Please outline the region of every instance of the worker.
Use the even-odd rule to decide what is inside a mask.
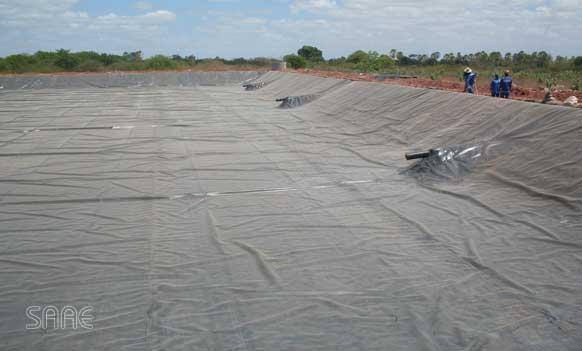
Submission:
[[[500,94],[502,98],[510,98],[511,93],[512,89],[512,77],[510,76],[510,72],[511,71],[507,70],[504,72],[504,76],[501,80],[500,85]]]
[[[470,93],[471,94],[475,94],[476,92],[476,83],[477,73],[473,72],[471,68],[467,67],[464,70],[464,75],[465,87],[464,92]]]
[[[496,74],[495,73],[494,78],[491,82],[491,87],[490,85],[491,92],[491,96],[494,97],[500,97],[500,87],[501,81],[498,74]]]

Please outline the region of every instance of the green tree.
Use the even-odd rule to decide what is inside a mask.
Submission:
[[[380,55],[376,60],[375,65],[377,69],[378,70],[387,69],[393,67],[395,63],[394,59],[387,55]]]
[[[484,51],[480,51],[482,52],[475,53],[474,56],[474,64],[478,65],[479,66],[487,66],[489,63],[489,54]]]
[[[291,68],[295,69],[304,68],[307,66],[307,62],[304,57],[292,54],[284,57],[284,61],[288,63]]]
[[[123,57],[116,55],[106,54],[104,53],[99,56],[99,60],[103,65],[108,66],[115,64],[115,63],[123,61]]]
[[[450,64],[455,64],[455,54],[453,53],[446,53],[443,57],[441,61],[442,63],[452,65]]]
[[[347,61],[349,63],[357,64],[368,61],[369,57],[368,53],[367,53],[362,50],[358,50],[348,56]]]
[[[69,50],[61,49],[57,51],[56,56],[54,63],[57,66],[62,69],[67,70],[71,70],[75,68],[75,67],[79,65],[80,61],[75,55],[71,54]]]
[[[574,68],[577,70],[582,70],[582,56],[578,56],[573,60]]]
[[[391,49],[389,53],[389,56],[394,60],[398,59],[397,58],[397,50],[395,49]]]
[[[544,51],[540,51],[542,52],[535,52],[530,55],[530,62],[528,62],[528,66],[530,67],[545,68],[549,66],[551,64],[552,60],[552,56],[546,52]]]
[[[527,66],[528,63],[530,59],[530,55],[524,52],[525,51],[521,51],[513,55],[512,60],[514,64],[521,66]]]
[[[248,63],[248,62],[245,58],[239,57],[241,58],[236,58],[232,60],[231,60],[226,64],[239,65],[243,65]]]
[[[100,61],[100,59],[101,55],[96,52],[92,51],[81,51],[83,52],[74,53],[73,55],[77,57],[81,63],[85,62],[86,61]]]
[[[33,55],[38,62],[42,62],[46,64],[53,64],[56,58],[57,54],[57,53],[54,52],[38,51]]]
[[[408,65],[413,65],[418,63],[418,55],[414,54],[413,54],[406,56],[407,55],[402,55],[399,59],[398,63],[401,65],[405,66]]]
[[[441,57],[441,53],[439,52],[434,52],[432,53],[431,53],[429,58],[426,61],[427,64],[432,65],[436,65],[439,61]]]
[[[503,64],[503,57],[501,53],[502,52],[495,51],[497,52],[491,52],[489,55],[489,63],[495,66],[499,66]]]
[[[37,60],[32,56],[24,54],[19,54],[15,55],[12,55],[5,58],[5,64],[8,71],[19,73],[22,73],[30,70],[30,66],[31,66],[37,63]]]
[[[124,52],[123,54],[123,58],[128,61],[133,62],[138,62],[143,60],[143,55],[141,51],[137,51],[133,52]]]
[[[191,65],[195,65],[196,63],[196,57],[194,55],[190,55],[185,58],[185,60]]]
[[[324,61],[323,55],[322,51],[317,48],[313,46],[303,46],[302,48],[298,50],[297,54],[305,59],[305,60],[315,62],[319,62]]]

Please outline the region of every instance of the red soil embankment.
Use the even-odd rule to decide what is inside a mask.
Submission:
[[[314,70],[310,69],[293,70],[293,72],[331,78],[354,80],[355,81],[363,81],[376,82],[388,84],[394,84],[406,86],[462,92],[464,87],[463,83],[450,79],[445,78],[440,80],[435,80],[424,78],[389,78],[379,81],[374,75],[366,73],[343,72]],[[545,93],[543,89],[520,86],[518,82],[514,82],[514,86],[512,95],[512,99],[539,102],[543,100]],[[582,102],[582,91],[564,90],[557,90],[553,92],[554,97],[562,101],[571,96],[575,96]],[[489,81],[479,83],[477,91],[478,95],[490,95],[489,88]]]

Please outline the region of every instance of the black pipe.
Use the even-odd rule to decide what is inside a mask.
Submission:
[[[410,160],[423,158],[427,158],[433,155],[438,154],[439,150],[440,149],[430,149],[430,150],[423,152],[418,152],[406,153],[405,156],[406,160]]]
[[[428,152],[422,152],[406,153],[405,156],[406,160],[411,160],[415,159],[426,158],[430,156],[430,151],[426,151]]]

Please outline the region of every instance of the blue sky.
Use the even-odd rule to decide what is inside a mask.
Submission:
[[[76,51],[83,50],[118,53],[141,50],[147,55],[160,54],[195,55],[199,57],[281,57],[306,44],[318,46],[327,58],[346,55],[358,49],[386,52],[393,48],[409,53],[497,51],[507,52],[544,50],[556,55],[582,55],[582,0],[476,0],[469,2],[462,0],[258,0],[157,1],[68,0],[0,0],[0,56],[17,53],[64,48]]]

